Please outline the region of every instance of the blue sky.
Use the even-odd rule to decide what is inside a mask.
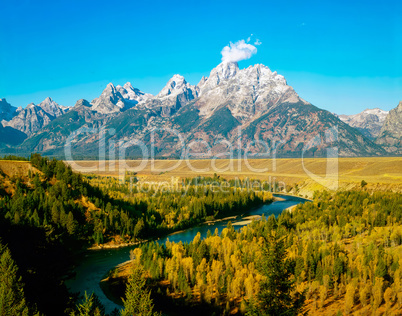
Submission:
[[[367,108],[378,107],[388,110],[397,106],[402,97],[402,1],[252,1],[145,1],[20,1],[0,1],[0,96],[15,106],[26,106],[29,102],[39,103],[48,96],[61,104],[71,106],[80,98],[91,100],[99,95],[108,82],[121,85],[128,81],[144,92],[157,93],[174,73],[182,74],[191,84],[195,84],[221,61],[221,51],[223,47],[253,34],[253,40],[258,38],[262,43],[253,57],[238,64],[242,68],[260,62],[283,75],[301,97],[317,106],[333,112],[351,114],[359,112]]]

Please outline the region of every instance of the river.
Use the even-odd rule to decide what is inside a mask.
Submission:
[[[73,292],[79,292],[82,296],[85,292],[90,293],[95,293],[105,307],[106,313],[110,313],[115,308],[120,309],[121,307],[108,299],[105,295],[100,287],[100,282],[107,272],[116,266],[130,259],[130,251],[136,246],[132,246],[114,249],[108,249],[92,250],[88,251],[81,260],[78,266],[74,270],[75,274],[74,278],[66,281],[67,287]],[[226,227],[228,222],[231,221],[235,229],[239,229],[249,222],[244,220],[247,216],[264,215],[267,217],[273,213],[276,217],[285,209],[308,200],[292,196],[275,194],[275,196],[283,199],[248,211],[234,219],[226,220],[210,223],[206,223],[169,235],[158,240],[158,242],[164,242],[168,239],[173,242],[191,242],[199,231],[202,238],[206,238],[209,229],[213,234],[217,227],[219,233]]]

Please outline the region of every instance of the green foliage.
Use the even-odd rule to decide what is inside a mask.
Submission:
[[[82,302],[81,303],[77,305],[77,311],[74,311],[69,315],[74,316],[103,316],[104,314],[104,310],[103,306],[101,306],[99,301],[98,298],[92,293],[89,297],[86,291]]]
[[[394,250],[399,244],[399,237],[402,232],[402,194],[387,192],[370,193],[362,191],[347,191],[331,194],[327,192],[316,193],[313,201],[298,206],[291,212],[284,212],[276,218],[272,216],[253,222],[237,231],[229,224],[218,237],[210,232],[203,241],[197,235],[190,244],[168,242],[164,245],[148,243],[141,246],[141,263],[153,280],[168,280],[170,284],[169,291],[186,298],[189,289],[199,291],[203,303],[246,301],[240,307],[245,307],[249,315],[295,315],[303,302],[303,293],[308,298],[320,297],[322,307],[329,295],[337,295],[343,299],[348,284],[353,282],[353,290],[349,286],[348,306],[354,306],[354,293],[364,292],[361,296],[364,305],[373,287],[376,306],[382,303],[383,285],[392,288],[402,272],[400,252]],[[379,280],[385,280],[380,286],[374,284],[379,284]]]
[[[251,316],[258,315],[268,315],[272,316],[289,315],[297,315],[304,301],[304,296],[299,292],[294,299],[291,294],[294,288],[294,281],[291,280],[292,273],[289,261],[285,259],[286,255],[285,243],[283,238],[279,238],[274,234],[269,234],[266,239],[264,245],[262,258],[260,259],[261,263],[260,271],[265,278],[260,285],[260,290],[257,296],[256,306],[249,309],[247,315]]]
[[[28,158],[14,155],[5,155],[2,157],[0,157],[0,160],[6,160],[23,161],[29,161],[29,159]]]
[[[390,293],[398,293],[402,268],[400,252],[393,250],[402,243],[402,194],[387,192],[345,191],[335,193],[317,192],[313,200],[297,207],[291,212],[284,211],[280,216],[256,221],[238,231],[230,224],[219,234],[210,232],[204,241],[198,236],[189,244],[167,242],[165,246],[150,242],[140,246],[142,255],[138,259],[146,272],[153,280],[169,280],[169,290],[183,301],[195,300],[194,291],[200,294],[202,304],[210,304],[228,311],[233,304],[252,315],[296,314],[303,298],[297,293],[306,291],[308,298],[320,297],[322,306],[328,295],[342,295],[348,292],[348,308],[357,305],[354,294],[362,300],[361,304],[369,304],[377,308],[384,302],[383,294],[388,293],[385,302],[390,302]],[[84,177],[75,173],[63,162],[33,154],[30,161],[41,173],[31,174],[27,178],[2,179],[0,194],[0,235],[7,243],[26,285],[24,291],[9,251],[1,247],[1,278],[6,278],[0,284],[0,309],[9,306],[11,301],[19,301],[13,306],[23,313],[28,312],[27,306],[37,305],[39,310],[52,314],[61,314],[71,305],[61,279],[66,273],[71,253],[90,243],[102,243],[119,234],[123,240],[135,240],[158,236],[195,225],[204,221],[231,215],[272,200],[271,188],[264,188],[267,192],[254,192],[247,189],[247,180],[236,183],[230,180],[226,192],[217,189],[225,180],[218,176],[187,179],[174,191],[148,186],[144,192],[135,187],[130,193],[130,182],[119,182],[115,179],[95,176]],[[129,279],[124,315],[138,314],[149,315],[153,305],[142,271],[138,268]],[[94,296],[86,296],[73,315],[100,315],[104,313]]]
[[[124,304],[124,308],[121,312],[121,316],[129,316],[133,315],[144,316],[150,316],[157,315],[153,310],[154,307],[152,299],[150,298],[151,292],[145,288],[145,284],[146,282],[143,269],[139,266],[135,266],[130,274],[126,290],[126,298],[122,300]]]
[[[217,176],[209,178],[186,179],[180,190],[170,191],[149,189],[148,193],[135,192],[131,195],[121,195],[130,191],[127,183],[115,183],[113,179],[104,179],[108,184],[99,183],[99,178],[85,178],[73,172],[69,166],[60,161],[32,154],[30,158],[31,164],[41,172],[32,174],[27,178],[15,178],[12,184],[14,192],[0,191],[0,224],[7,228],[0,230],[0,235],[5,236],[13,242],[13,248],[18,254],[18,263],[24,265],[23,275],[28,284],[27,289],[28,302],[38,305],[38,309],[48,314],[60,314],[71,306],[62,278],[66,275],[72,252],[79,250],[89,243],[102,243],[119,234],[123,240],[130,240],[153,237],[192,226],[203,221],[238,213],[272,199],[271,193],[254,193],[241,182],[239,187],[232,183],[224,190],[215,190],[224,180]],[[187,270],[179,269],[178,287],[189,296],[191,287],[187,282],[189,274]],[[198,261],[210,256],[203,243],[194,255]],[[160,262],[153,267],[154,275],[162,275]],[[23,260],[23,252],[30,254],[28,262]],[[224,280],[217,280],[220,288],[225,286]],[[228,237],[234,232],[233,227],[228,227]],[[50,269],[46,264],[56,260],[60,263],[53,263]],[[50,300],[57,301],[57,304],[46,304]]]
[[[152,184],[141,184],[132,188],[129,179],[123,182],[111,177],[101,177],[89,174],[86,178],[92,186],[101,189],[104,195],[113,198],[110,205],[101,199],[92,200],[101,210],[96,217],[95,232],[101,234],[105,237],[109,234],[123,236],[135,240],[163,235],[190,227],[205,221],[232,215],[273,200],[269,191],[254,192],[248,189],[245,182],[226,181],[220,178],[199,177],[191,179],[185,179],[182,184],[176,183],[175,188],[164,186],[160,187]],[[128,203],[134,211],[118,211],[115,206],[117,201],[122,200]],[[222,184],[227,184],[223,191],[219,188]],[[123,210],[131,210],[126,205]]]
[[[18,274],[18,268],[12,259],[11,254],[8,248],[0,244],[0,315],[4,316],[25,315],[29,315],[28,309],[25,298],[24,294],[23,285],[21,281],[21,277]]]

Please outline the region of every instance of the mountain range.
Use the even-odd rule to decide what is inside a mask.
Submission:
[[[31,136],[45,126],[50,122],[59,116],[63,115],[69,108],[60,105],[55,102],[49,97],[44,100],[44,101],[37,105],[33,103],[27,105],[24,109],[20,107],[15,111],[15,115],[9,121],[3,120],[1,124],[5,127],[8,126],[25,133],[28,137]]]
[[[389,112],[376,108],[374,109],[367,109],[357,114],[351,115],[340,115],[338,116],[342,121],[355,128],[359,130],[362,134],[371,139],[375,139],[379,134],[382,127]]]
[[[100,96],[90,102],[81,99],[71,108],[63,107],[49,98],[37,105],[31,104],[24,109],[16,109],[0,98],[0,115],[3,129],[8,128],[7,134],[14,130],[18,134],[12,144],[3,142],[1,152],[27,154],[35,152],[64,158],[66,141],[71,147],[71,152],[78,157],[98,157],[101,148],[110,157],[120,151],[127,157],[139,157],[146,153],[161,157],[176,157],[185,154],[191,157],[206,158],[214,156],[225,157],[246,153],[258,157],[275,155],[279,157],[325,156],[328,149],[336,147],[340,156],[364,156],[400,154],[400,130],[402,108],[401,104],[389,113],[379,109],[367,110],[351,116],[333,114],[317,107],[299,97],[283,76],[271,71],[267,66],[258,64],[241,70],[235,62],[223,62],[211,71],[209,77],[203,77],[197,85],[190,85],[182,75],[174,75],[160,92],[154,96],[133,87],[129,82],[122,86],[109,83]]]

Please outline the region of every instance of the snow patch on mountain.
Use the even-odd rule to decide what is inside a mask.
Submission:
[[[153,97],[153,95],[148,93],[145,93],[136,88],[135,89],[129,81],[122,86],[118,85],[116,86],[116,90],[121,94],[124,99],[131,101],[135,104],[141,103]]]

